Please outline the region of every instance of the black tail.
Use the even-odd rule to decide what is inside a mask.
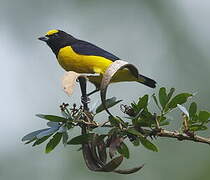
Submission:
[[[154,80],[142,75],[139,75],[140,82],[139,80],[139,82],[149,87],[154,88],[156,87],[156,81],[154,81]]]

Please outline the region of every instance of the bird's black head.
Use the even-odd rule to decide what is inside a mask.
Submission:
[[[46,33],[45,35],[46,36],[40,37],[38,39],[47,43],[48,45],[52,50],[55,53],[56,57],[58,53],[60,49],[60,48],[64,47],[68,45],[70,45],[76,42],[77,40],[77,39],[63,31],[54,29],[55,30],[51,30]]]

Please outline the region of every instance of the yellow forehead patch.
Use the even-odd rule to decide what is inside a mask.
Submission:
[[[45,34],[48,35],[52,35],[59,32],[58,30],[54,29],[49,31]]]

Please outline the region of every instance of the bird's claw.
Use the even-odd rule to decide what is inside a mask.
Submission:
[[[86,104],[90,103],[90,98],[87,96],[82,96],[81,98],[81,102],[84,104]]]

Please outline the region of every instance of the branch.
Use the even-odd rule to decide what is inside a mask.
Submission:
[[[164,137],[175,138],[181,141],[183,140],[187,140],[197,142],[208,144],[210,145],[210,138],[205,138],[194,134],[188,135],[185,133],[174,132],[162,129],[161,130],[159,133],[158,131],[156,135],[160,137]],[[152,131],[151,132],[152,134]]]
[[[86,89],[87,82],[86,78],[83,76],[82,76],[78,77],[78,78],[80,85],[82,97],[81,95],[81,101],[84,107],[84,109],[88,111],[90,109],[88,107],[89,99],[87,95],[87,91],[86,93],[87,87]]]
[[[210,138],[206,138],[201,136],[199,136],[191,132],[182,133],[175,131],[170,131],[160,128],[161,129],[156,129],[150,130],[141,128],[140,133],[141,133],[146,136],[164,137],[172,138],[176,139],[180,141],[186,140],[191,141],[198,142],[210,145]],[[113,127],[110,125],[106,125],[102,126],[101,124],[98,124],[93,121],[93,122],[88,123],[84,121],[79,121],[84,124],[89,125],[95,128],[100,127]],[[129,127],[132,128],[132,126]]]

